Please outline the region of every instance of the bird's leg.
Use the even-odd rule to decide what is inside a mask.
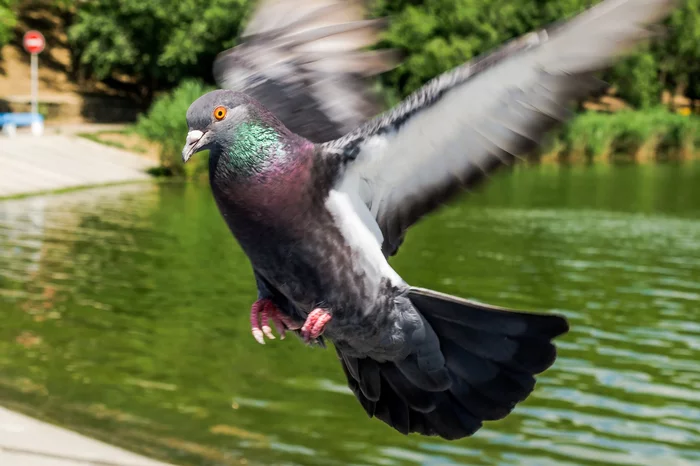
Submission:
[[[252,333],[257,342],[261,344],[265,344],[264,335],[271,339],[275,339],[268,321],[272,320],[273,324],[280,335],[281,339],[285,339],[285,333],[287,329],[294,330],[299,328],[300,326],[281,313],[276,305],[271,300],[263,298],[256,301],[252,306],[250,316]]]
[[[306,343],[309,343],[313,339],[317,338],[322,334],[325,329],[325,325],[331,320],[332,316],[328,311],[320,308],[316,308],[308,315],[304,324],[301,328],[301,335]]]

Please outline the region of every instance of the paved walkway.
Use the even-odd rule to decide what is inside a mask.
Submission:
[[[154,166],[154,162],[145,157],[68,134],[53,134],[47,133],[40,137],[35,137],[30,134],[18,133],[13,139],[0,135],[0,198],[4,197],[94,185],[146,180],[151,177],[144,171]]]
[[[165,463],[159,462],[49,424],[44,423],[27,416],[0,407],[0,465],[5,466],[170,466]]]

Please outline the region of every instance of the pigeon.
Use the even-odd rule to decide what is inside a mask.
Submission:
[[[209,150],[209,178],[213,196],[224,221],[250,261],[259,296],[250,312],[252,335],[261,343],[274,338],[271,325],[282,335],[291,330],[311,346],[332,342],[349,387],[366,413],[405,435],[412,433],[452,440],[472,436],[488,421],[501,420],[534,391],[535,377],[552,366],[557,355],[553,340],[569,331],[569,323],[562,315],[505,309],[408,284],[388,262],[399,250],[410,227],[440,206],[481,182],[497,169],[522,159],[542,142],[543,136],[573,116],[568,105],[606,88],[594,75],[653,35],[653,26],[671,13],[674,0],[606,0],[561,23],[515,38],[494,50],[434,78],[390,110],[375,115],[369,78],[393,66],[394,56],[361,50],[375,34],[377,23],[360,20],[344,0],[280,0],[263,2],[250,22],[243,43],[219,56],[214,70],[221,88],[198,97],[187,110],[188,132],[182,154],[183,163],[199,152]]]

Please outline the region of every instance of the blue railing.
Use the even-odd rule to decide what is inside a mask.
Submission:
[[[0,113],[0,126],[3,126],[7,124],[12,124],[17,127],[31,126],[32,122],[37,121],[43,123],[44,119],[43,115],[39,114],[25,113]]]
[[[2,133],[10,137],[15,135],[17,127],[31,126],[33,134],[38,135],[43,134],[44,122],[44,117],[40,114],[28,113],[0,113],[0,127],[2,127]]]

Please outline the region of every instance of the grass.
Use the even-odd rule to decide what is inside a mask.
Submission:
[[[131,152],[145,153],[147,149],[141,146],[129,146],[126,144],[117,140],[111,140],[106,138],[105,136],[123,135],[128,135],[125,129],[124,131],[105,131],[82,133],[78,133],[77,135],[86,139],[119,149],[133,151]]]
[[[80,133],[76,134],[80,137],[112,147],[141,154],[147,154],[154,150],[153,143],[149,141],[139,134],[134,126],[129,126],[123,129],[115,130],[116,129]]]
[[[41,190],[4,196],[0,196],[0,201],[14,200],[37,196],[48,195],[48,194],[53,195],[64,194],[89,189],[133,184],[145,182],[149,180],[129,180],[127,181],[118,181],[105,183],[87,184],[78,186],[74,186],[62,188]]]
[[[556,133],[551,140],[540,152],[542,160],[554,160],[566,162],[584,161],[589,162],[630,161],[643,162],[690,159],[697,157],[700,152],[700,118],[692,115],[688,116],[672,113],[664,109],[652,109],[650,110],[628,110],[612,113],[587,112],[580,115]]]

